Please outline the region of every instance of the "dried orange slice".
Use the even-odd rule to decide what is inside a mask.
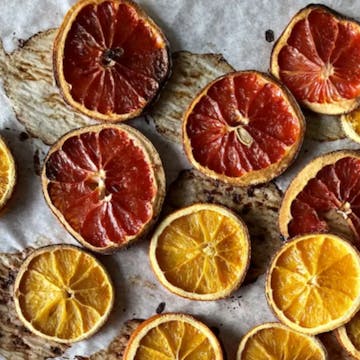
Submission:
[[[143,322],[133,333],[129,341],[123,357],[124,360],[148,360],[152,359],[161,360],[183,359],[192,360],[223,360],[223,354],[219,343],[216,337],[207,326],[191,316],[184,314],[180,314],[168,313],[154,316]]]
[[[54,43],[54,72],[56,81],[66,101],[77,110],[93,118],[105,121],[122,121],[139,115],[143,110],[156,96],[169,74],[170,62],[168,43],[163,33],[139,6],[130,0],[80,0],[68,11],[59,30]]]
[[[155,231],[150,244],[150,261],[153,269],[160,282],[169,290],[178,295],[195,300],[214,300],[228,296],[239,287],[244,278],[248,268],[250,257],[250,246],[249,237],[246,225],[235,214],[223,207],[217,205],[203,204],[196,204],[177,211],[165,218]]]
[[[349,113],[341,116],[341,124],[344,131],[347,136],[354,141],[358,143],[360,143],[360,108],[356,108],[356,109]]]
[[[275,177],[285,170],[294,159],[302,142],[305,126],[303,116],[296,102],[288,91],[273,79],[266,75],[255,71],[244,71],[231,73],[215,80],[205,87],[195,98],[184,115],[183,128],[183,139],[185,152],[193,166],[203,173],[213,178],[229,183],[242,186],[266,182]]]
[[[11,197],[15,186],[16,180],[16,171],[14,159],[9,149],[2,138],[0,136],[0,210],[4,208],[6,204]]]
[[[283,246],[275,256],[269,269],[266,284],[266,293],[268,302],[281,322],[297,331],[310,334],[316,334],[332,330],[342,325],[351,319],[360,307],[360,257],[358,251],[348,242],[333,234],[311,234],[297,237]]]
[[[360,313],[358,312],[347,324],[336,330],[336,336],[340,343],[344,348],[352,357],[356,359],[360,359]]]
[[[327,360],[326,350],[319,340],[314,337],[310,336],[294,331],[287,327],[279,323],[265,323],[254,328],[247,333],[241,340],[237,354],[236,360],[266,360],[270,359],[283,360]]]
[[[343,150],[323,155],[313,160],[293,179],[286,192],[279,213],[279,219],[280,231],[285,238],[292,237],[300,234],[326,232],[336,233],[360,246],[360,152],[347,150]]]
[[[21,266],[14,285],[14,298],[16,310],[20,319],[28,329],[37,335],[58,342],[67,343],[79,341],[92,335],[104,324],[112,308],[114,296],[112,283],[105,269],[94,257],[74,246],[66,245],[54,245],[34,250]]]
[[[342,15],[323,5],[310,5],[299,11],[290,22],[274,46],[271,58],[270,70],[273,75],[279,79],[289,88],[300,103],[316,112],[327,114],[339,114],[348,112],[357,107],[360,94],[360,69],[358,65],[360,61],[360,24]]]
[[[108,253],[126,245],[143,235],[151,226],[160,212],[165,192],[165,176],[159,155],[149,140],[136,130],[126,125],[96,125],[75,130],[62,137],[50,150],[45,160],[42,176],[43,191],[47,202],[53,212],[70,233],[83,245],[94,251]]]

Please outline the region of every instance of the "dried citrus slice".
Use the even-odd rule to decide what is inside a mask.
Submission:
[[[356,359],[360,359],[360,313],[357,313],[347,324],[336,330],[336,336],[340,343],[344,348],[352,357]]]
[[[326,350],[319,340],[314,337],[310,336],[294,331],[287,327],[279,323],[265,323],[254,328],[247,333],[241,340],[237,354],[236,360],[266,360],[270,359],[283,360],[327,360]]]
[[[290,22],[278,40],[273,49],[270,67],[272,74],[283,82],[292,92],[299,102],[316,112],[328,114],[339,114],[348,112],[357,107],[360,94],[360,70],[358,65],[360,61],[360,24],[322,5],[310,5],[299,11]]]
[[[337,233],[360,246],[360,152],[345,150],[323,155],[310,162],[293,180],[286,191],[279,213],[279,224],[282,235],[286,238],[301,234],[320,232],[328,232]]]
[[[341,116],[341,124],[344,131],[347,136],[354,141],[358,143],[360,143],[360,108],[356,108],[356,109],[349,113]]]
[[[223,360],[223,354],[219,343],[216,337],[207,326],[189,315],[168,313],[154,316],[143,322],[133,333],[128,343],[123,359],[126,360],[148,360],[152,359],[163,360],[174,360],[178,359],[195,360]]]
[[[170,63],[168,44],[164,34],[139,6],[130,0],[80,0],[68,11],[59,30],[54,43],[54,67],[55,79],[66,101],[76,109],[90,117],[105,121],[121,121],[139,115],[148,104],[154,99],[169,73]]]
[[[275,177],[285,170],[294,159],[302,142],[305,124],[303,116],[296,102],[288,91],[273,79],[266,75],[255,71],[244,71],[231,73],[217,79],[206,86],[195,98],[184,115],[183,128],[183,138],[185,151],[193,166],[208,176],[236,185],[246,185],[266,182]]]
[[[41,248],[31,253],[21,266],[14,285],[14,296],[15,306],[19,317],[27,328],[37,335],[58,342],[68,343],[78,341],[88,337],[95,333],[105,322],[112,308],[114,296],[112,283],[105,269],[94,257],[74,246],[66,245],[55,245]]]
[[[268,302],[280,320],[294,330],[310,334],[316,334],[332,330],[342,325],[351,319],[360,307],[360,257],[358,251],[348,242],[335,235],[329,234],[310,234],[297,237],[283,246],[275,256],[269,269],[266,284],[266,293]]]
[[[196,300],[214,300],[225,297],[238,288],[243,280],[249,265],[250,255],[250,246],[249,237],[246,225],[235,214],[223,207],[217,205],[203,204],[196,204],[177,211],[165,218],[155,231],[150,244],[150,260],[152,267],[160,282],[169,290],[177,295]]]
[[[6,204],[11,197],[15,186],[16,180],[16,174],[15,163],[12,155],[9,149],[2,138],[0,136],[0,210],[3,209]]]
[[[42,175],[42,182],[45,198],[52,211],[66,228],[80,243],[94,251],[103,252],[110,252],[124,246],[143,235],[154,222],[160,211],[165,191],[165,177],[160,158],[150,141],[135,129],[125,125],[96,125],[75,130],[62,137],[50,150],[44,164]]]

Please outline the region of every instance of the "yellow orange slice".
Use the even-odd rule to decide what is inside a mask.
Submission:
[[[189,315],[183,314],[169,314],[171,313],[153,316],[141,324],[133,333],[128,343],[123,359],[126,360],[148,360],[152,359],[161,360],[175,360],[180,359],[195,360],[223,360],[223,355],[220,345],[216,337],[207,326]]]
[[[56,245],[41,248],[33,252],[25,261],[21,267],[17,276],[14,287],[14,299],[17,312],[19,317],[28,329],[39,336],[59,342],[68,343],[78,341],[90,336],[98,330],[106,320],[112,308],[114,295],[111,280],[103,267],[94,257],[74,246],[66,245]]]
[[[340,343],[350,355],[356,359],[360,359],[360,312],[358,312],[347,324],[336,330],[336,336]]]
[[[275,256],[269,270],[266,285],[266,293],[268,302],[281,322],[298,331],[310,334],[316,334],[332,330],[348,322],[360,307],[360,258],[356,249],[349,243],[337,236],[329,234],[312,234],[297,237],[283,246]]]
[[[360,143],[360,108],[356,108],[356,109],[349,113],[341,116],[341,124],[344,131],[347,136],[354,141]]]
[[[319,340],[314,337],[310,336],[294,331],[279,323],[267,323],[256,327],[249,331],[241,340],[237,354],[237,360],[267,360],[271,359],[282,360],[324,360],[327,358],[325,349]]]
[[[181,209],[170,215],[158,226],[152,238],[150,248],[150,261],[153,269],[159,280],[167,289],[176,294],[187,298],[199,300],[214,300],[228,296],[233,291],[239,287],[246,273],[250,257],[250,247],[248,231],[245,224],[232,212],[220,206],[208,204],[196,204],[191,206]]]
[[[9,149],[1,137],[0,138],[0,211],[4,207],[12,195],[16,180],[16,174],[15,163],[12,155]]]

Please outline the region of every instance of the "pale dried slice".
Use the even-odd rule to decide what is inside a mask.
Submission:
[[[349,113],[341,116],[341,123],[343,130],[348,137],[354,141],[358,143],[360,143],[360,108],[356,108],[356,109]]]
[[[156,128],[158,132],[170,140],[176,142],[181,143],[182,139],[181,128],[183,114],[190,104],[193,99],[194,94],[198,93],[204,86],[216,78],[224,74],[231,72],[235,70],[224,58],[221,54],[197,54],[186,51],[179,51],[172,54],[172,74],[161,93],[159,98],[150,111],[155,123]]]
[[[123,360],[148,360],[152,359],[163,360],[181,359],[194,360],[223,360],[223,356],[221,347],[216,337],[206,325],[187,314],[182,314],[168,313],[154,316],[143,322],[133,333],[126,348]]]
[[[197,203],[206,202],[222,205],[232,210],[240,216],[244,221],[248,228],[251,240],[251,261],[250,266],[244,282],[247,283],[255,281],[259,275],[265,273],[269,262],[275,252],[281,245],[281,238],[277,224],[277,219],[282,197],[281,191],[271,182],[265,185],[245,187],[237,187],[224,184],[209,178],[194,170],[186,170],[181,172],[177,180],[170,186],[165,203],[167,213],[177,209]]]
[[[357,313],[349,322],[340,328],[335,331],[337,337],[340,343],[348,353],[356,359],[360,359],[360,313]]]
[[[239,360],[266,360],[270,359],[283,360],[327,360],[327,353],[322,343],[314,337],[303,334],[292,330],[286,326],[279,323],[265,323],[250,330],[242,339],[239,346],[236,359]]]

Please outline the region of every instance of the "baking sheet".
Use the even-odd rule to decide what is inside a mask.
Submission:
[[[222,53],[229,63],[237,69],[253,69],[267,71],[270,54],[273,43],[266,42],[265,31],[271,29],[277,38],[294,13],[307,4],[307,1],[299,1],[201,0],[143,0],[139,1],[164,30],[170,41],[172,50],[187,50],[199,53]],[[168,293],[156,280],[150,268],[147,255],[148,243],[144,241],[114,255],[101,258],[109,270],[116,287],[116,298],[114,310],[108,322],[100,332],[89,340],[71,346],[63,357],[72,358],[76,355],[88,355],[106,346],[118,332],[125,320],[132,318],[146,318],[154,314],[160,303],[165,303],[165,311],[176,311],[194,314],[211,326],[216,326],[229,358],[233,358],[240,339],[244,333],[257,324],[274,320],[265,300],[263,275],[254,283],[241,288],[230,299],[211,302],[201,302],[185,300]],[[41,192],[40,178],[38,174],[39,166],[48,148],[39,139],[27,139],[23,128],[17,120],[5,92],[0,90],[0,133],[9,143],[17,162],[19,179],[16,192],[7,211],[0,219],[1,240],[0,251],[18,251],[25,247],[64,242],[77,244],[55,219],[46,205]],[[15,50],[26,39],[40,31],[58,26],[64,14],[74,1],[64,0],[0,0],[0,36],[7,51]],[[174,180],[181,169],[190,167],[179,145],[169,142],[156,132],[154,124],[141,118],[130,122],[151,139],[161,155],[166,171],[168,184]],[[341,148],[360,148],[349,140],[322,142],[306,139],[298,160],[277,182],[280,188],[284,189],[292,177],[312,158],[318,154]],[[360,13],[360,2],[352,0],[322,2],[341,12],[353,16]]]

